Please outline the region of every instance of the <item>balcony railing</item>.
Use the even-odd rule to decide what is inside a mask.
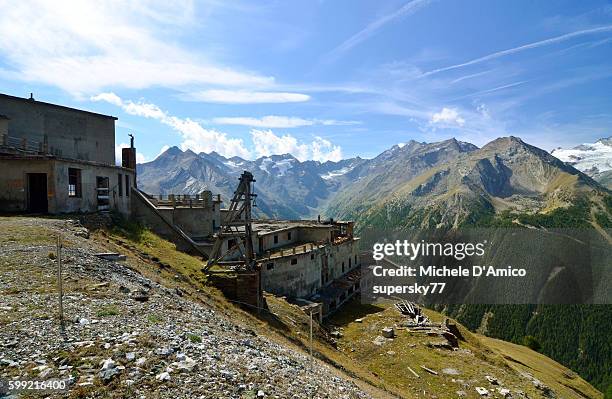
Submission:
[[[198,208],[211,207],[216,202],[221,202],[220,195],[213,197],[212,194],[197,194],[193,195],[187,194],[176,194],[156,195],[146,194],[147,198],[157,207],[170,207],[174,208],[181,207]]]
[[[16,137],[10,136],[6,134],[2,134],[0,137],[0,146],[6,148],[12,149],[18,151],[28,152],[33,153],[49,153],[48,149],[48,145],[45,143],[32,140],[25,138]]]

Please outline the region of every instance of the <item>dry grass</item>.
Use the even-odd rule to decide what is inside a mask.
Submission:
[[[575,397],[579,394],[585,397],[596,398],[602,398],[603,394],[595,389],[575,373],[558,363],[547,357],[524,346],[515,344],[500,340],[483,336],[477,336],[481,341],[505,358],[513,369],[530,373],[550,387],[561,397]]]

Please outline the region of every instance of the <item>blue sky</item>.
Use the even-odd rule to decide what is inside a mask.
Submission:
[[[252,159],[262,155],[290,152],[300,159],[333,160],[354,156],[371,157],[394,145],[411,139],[430,142],[454,137],[480,145],[502,135],[516,135],[547,150],[589,142],[612,134],[612,3],[600,1],[350,1],[235,1],[85,2],[66,4],[59,2],[0,2],[0,92],[27,97],[33,91],[34,98],[118,116],[116,144],[128,143],[127,133],[134,132],[140,160],[153,160],[167,145]]]

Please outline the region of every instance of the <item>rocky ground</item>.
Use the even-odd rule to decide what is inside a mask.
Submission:
[[[187,299],[180,291],[169,289],[146,278],[121,263],[99,259],[94,254],[99,250],[87,236],[87,231],[74,221],[33,218],[0,218],[0,379],[29,379],[48,380],[54,378],[69,381],[69,392],[52,393],[51,396],[95,397],[232,398],[355,398],[368,397],[356,385],[322,363],[312,361],[302,353],[279,344],[232,320],[214,309]],[[63,252],[65,335],[61,335],[58,321],[55,236],[59,231],[64,237],[65,246]]]

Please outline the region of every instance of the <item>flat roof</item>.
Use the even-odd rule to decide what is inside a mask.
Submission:
[[[89,114],[90,115],[116,120],[119,118],[112,116],[98,113],[94,112],[65,106],[46,102],[40,101],[33,99],[21,97],[14,96],[2,93],[0,93],[0,98],[7,98],[13,100],[21,101],[30,104],[37,104],[54,107],[66,110]]]
[[[253,229],[261,234],[266,234],[278,231],[301,227],[320,228],[329,228],[334,226],[332,224],[324,222],[319,222],[316,220],[253,220],[252,225]]]

